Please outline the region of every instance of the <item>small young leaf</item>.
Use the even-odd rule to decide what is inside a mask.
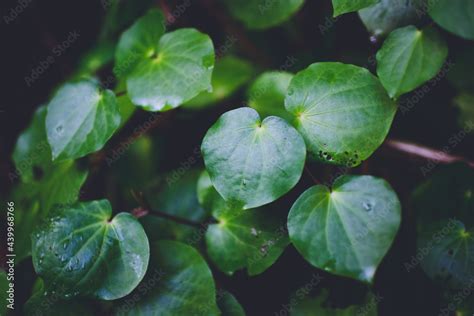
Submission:
[[[332,273],[353,278],[367,282],[372,282],[376,269],[392,243],[400,224],[400,203],[396,194],[386,181],[369,176],[342,176],[335,180],[332,190],[322,185],[313,186],[302,194],[293,205],[288,216],[288,227],[290,239],[298,251],[313,265]]]
[[[272,202],[288,192],[300,179],[304,166],[306,151],[304,141],[297,131],[282,119],[277,117],[268,117],[262,121],[256,111],[250,108],[240,108],[224,113],[208,131],[201,146],[206,167],[214,185],[219,193],[229,202],[241,204],[244,209],[253,208]]]
[[[212,77],[212,82],[213,92],[202,92],[197,96],[183,105],[185,108],[201,109],[215,104],[230,96],[251,79],[255,72],[253,67],[248,61],[231,56],[227,56],[216,62]]]
[[[207,250],[210,257],[220,270],[228,274],[232,274],[238,270],[246,268],[249,275],[257,275],[269,268],[279,257],[289,243],[284,221],[279,221],[271,209],[242,210],[229,205],[220,197],[208,178],[208,174],[204,173],[201,177],[199,189],[202,193],[206,192],[207,204],[212,206],[213,215],[220,223],[210,225],[206,233]]]
[[[140,18],[127,30],[121,35],[116,51],[114,72],[119,77],[123,77],[130,73],[141,60],[151,57],[155,52],[156,46],[162,36],[165,32],[165,20],[161,12],[156,9],[151,9],[147,14]]]
[[[266,72],[259,76],[252,84],[247,93],[249,106],[253,108],[263,117],[271,116],[272,115],[281,117],[290,122],[293,118],[291,114],[287,112],[284,106],[284,102],[288,87],[293,76],[293,74],[285,72],[279,72],[274,71],[270,72]]]
[[[217,298],[217,303],[220,310],[222,314],[222,316],[246,316],[245,312],[243,308],[233,295],[226,291],[222,290],[218,293]]]
[[[459,0],[455,1],[449,0],[438,0],[434,1],[428,1],[429,14],[434,21],[443,28],[450,32],[455,34],[465,39],[474,40],[474,3],[470,0]]]
[[[46,120],[46,129],[48,141],[51,146],[53,160],[76,159],[101,149],[118,128],[121,120],[116,98],[113,92],[109,90],[101,91],[97,83],[90,80],[83,80],[78,82],[68,83],[62,86],[48,105]]]
[[[138,297],[132,306],[127,305],[129,299],[125,298],[123,304],[119,305],[114,314],[119,315],[203,315],[216,316],[220,314],[216,303],[216,291],[212,274],[205,261],[195,249],[183,243],[172,241],[158,241],[152,245],[149,271],[143,281],[131,295],[131,299]]]
[[[389,130],[397,108],[395,104],[389,97],[377,78],[372,75],[368,70],[356,66],[329,62],[331,63],[316,63],[295,75],[290,84],[285,101],[286,110],[295,116],[294,125],[303,136],[309,152],[313,154],[313,158],[326,162],[351,166],[356,166],[372,154],[384,140]]]
[[[129,294],[138,284],[145,274],[147,268],[149,256],[149,249],[148,240],[142,227],[134,217],[127,213],[121,213],[111,219],[112,210],[110,203],[106,200],[79,203],[71,206],[58,208],[54,214],[32,235],[33,249],[33,262],[36,272],[44,278],[47,287],[62,288],[61,296],[66,298],[78,295],[86,295],[105,300],[113,300]]]
[[[379,2],[381,0],[332,0],[333,8],[333,16],[335,17],[340,15],[346,13],[357,11],[375,4]]]
[[[245,1],[231,0],[224,0],[229,10],[233,16],[245,24],[246,27],[250,29],[264,29],[275,26],[284,22],[297,12],[304,3],[304,0],[274,0],[270,1],[252,0]]]
[[[436,75],[441,68],[448,53],[447,45],[439,33],[433,28],[427,28],[420,30],[413,26],[409,26],[395,30],[390,34],[377,54],[377,73],[382,83],[391,97],[397,98],[402,94],[412,91]]]
[[[207,90],[212,90],[211,81],[211,76],[214,65],[214,48],[211,39],[206,35],[194,29],[180,29],[162,36],[145,58],[138,63],[127,77],[127,85],[128,93],[133,103],[151,111],[163,111],[175,108],[193,98],[201,92]]]
[[[415,24],[420,17],[417,11],[421,9],[417,0],[409,0],[405,1],[395,0],[382,0],[374,5],[363,9],[359,11],[359,16],[369,32],[376,36],[384,36],[388,34],[392,31],[400,27],[406,26],[411,24]]]

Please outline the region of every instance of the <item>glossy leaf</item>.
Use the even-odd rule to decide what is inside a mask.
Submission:
[[[292,115],[285,110],[284,102],[288,87],[293,76],[293,74],[285,72],[265,72],[256,79],[252,84],[247,93],[249,106],[253,108],[263,117],[272,116],[278,116],[285,119],[291,123]]]
[[[128,93],[133,103],[151,111],[162,111],[174,108],[190,100],[203,91],[212,89],[211,82],[211,76],[214,65],[214,48],[211,39],[206,35],[194,29],[180,29],[163,35],[150,52],[147,57],[138,63],[127,77],[127,87]]]
[[[282,23],[287,20],[299,10],[304,3],[304,0],[275,0],[271,1],[251,0],[243,2],[236,0],[224,0],[231,14],[237,19],[244,23],[245,26],[250,29],[264,29],[275,26]]]
[[[208,217],[209,213],[200,206],[198,201],[196,188],[198,178],[200,174],[200,170],[187,170],[184,174],[180,174],[179,169],[166,174],[162,182],[156,186],[146,191],[146,195],[153,209],[181,218],[193,221],[199,223],[204,221]],[[150,214],[141,219],[150,240],[167,239],[177,240],[189,243],[196,240],[198,229]]]
[[[340,15],[346,13],[357,11],[375,4],[380,0],[332,0],[333,8],[333,16],[335,17]]]
[[[174,315],[220,315],[216,303],[216,292],[212,274],[205,261],[195,249],[183,243],[163,240],[153,244],[151,248],[151,255],[149,271],[143,282],[138,287],[136,291],[131,294],[130,299],[138,297],[130,307],[127,297],[123,302],[116,310],[116,315],[147,315],[151,316]]]
[[[412,26],[409,26],[395,30],[390,34],[377,54],[377,73],[382,83],[391,97],[397,98],[402,94],[409,92],[413,90],[435,76],[441,68],[447,56],[448,52],[447,44],[438,32],[433,28],[427,28],[420,30]]]
[[[165,32],[165,19],[162,13],[156,9],[151,9],[147,14],[140,18],[128,29],[122,34],[118,43],[115,55],[115,63],[114,72],[119,77],[123,77],[130,73],[140,61],[149,58],[155,54],[156,46],[162,36]]]
[[[420,19],[419,14],[417,11],[422,9],[417,0],[399,1],[401,0],[380,0],[379,2],[372,6],[363,9],[359,11],[359,16],[369,32],[376,36],[385,36],[395,29],[416,23]]]
[[[469,0],[459,0],[455,1],[447,0],[438,0],[436,1],[428,1],[429,14],[434,21],[443,28],[452,33],[466,39],[474,40],[474,3]]]
[[[380,145],[384,140],[389,130],[397,108],[394,102],[390,100],[385,90],[377,78],[372,75],[368,70],[356,66],[337,63],[316,63],[295,75],[290,84],[285,101],[285,108],[295,117],[294,125],[305,139],[308,150],[315,159],[329,163],[356,166],[369,157]]]
[[[127,213],[121,213],[111,219],[112,210],[110,203],[106,200],[79,203],[65,207],[59,207],[45,223],[32,235],[33,249],[33,261],[36,272],[45,280],[46,288],[63,288],[61,296],[66,298],[78,295],[86,295],[105,300],[113,300],[129,294],[138,284],[145,274],[147,268],[149,256],[149,249],[148,240],[142,227],[134,217]]]
[[[121,120],[116,98],[113,92],[109,90],[102,91],[96,82],[88,80],[83,80],[78,82],[68,83],[62,86],[48,105],[46,120],[46,130],[48,141],[51,147],[53,160],[60,160],[80,158],[90,153],[100,150],[119,127]]]
[[[201,178],[201,184],[208,183],[207,187],[202,186],[199,188],[201,192],[207,191],[206,197],[215,200],[210,203],[213,208],[213,215],[218,221],[218,223],[209,225],[206,235],[206,243],[208,253],[211,259],[218,267],[222,271],[228,274],[233,274],[235,271],[246,268],[249,275],[256,275],[262,273],[275,262],[285,249],[289,242],[284,221],[279,221],[272,209],[241,210],[228,205],[217,193],[210,182]],[[205,173],[202,177],[207,177]]]
[[[220,310],[222,314],[222,316],[244,316],[246,315],[244,309],[232,294],[226,291],[220,291],[217,296],[217,303]]]
[[[202,92],[197,96],[183,105],[187,108],[200,109],[210,106],[222,101],[237,91],[238,89],[249,81],[255,72],[253,66],[248,62],[233,56],[227,56],[216,62],[212,77],[212,85],[213,89],[212,92]]]
[[[353,278],[367,282],[372,282],[376,270],[382,259],[392,244],[400,224],[400,203],[396,194],[386,181],[369,176],[342,176],[336,180],[331,190],[323,185],[314,186],[304,192],[297,200],[291,209],[288,218],[288,228],[291,241],[304,258],[317,267],[332,273]]]
[[[303,140],[296,130],[282,119],[277,117],[267,117],[262,121],[256,111],[250,108],[240,108],[224,113],[208,131],[203,141],[201,148],[206,166],[212,181],[218,192],[229,202],[241,204],[244,209],[257,207],[272,202],[286,193],[297,183],[301,176],[305,160],[306,150]]]

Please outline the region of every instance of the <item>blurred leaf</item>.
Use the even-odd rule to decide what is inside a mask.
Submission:
[[[115,46],[112,42],[107,41],[105,42],[100,42],[84,55],[81,59],[79,63],[77,71],[75,73],[75,77],[88,76],[95,74],[99,70],[109,64],[114,60]]]
[[[220,314],[216,304],[216,291],[212,274],[205,261],[195,249],[182,243],[173,241],[159,241],[151,245],[151,259],[147,275],[136,291],[131,294],[129,298],[125,298],[116,310],[116,315],[154,315],[158,316],[165,315],[205,315],[214,316]],[[127,303],[132,300],[132,305]]]
[[[248,62],[233,56],[227,56],[216,62],[212,77],[212,85],[213,89],[212,92],[202,92],[197,96],[186,103],[183,106],[187,108],[198,109],[206,108],[219,102],[230,96],[238,90],[242,86],[248,82],[254,74],[254,67]]]
[[[222,314],[222,316],[244,316],[246,315],[244,309],[232,294],[226,291],[221,291],[218,293],[217,302],[218,306]]]
[[[328,163],[352,166],[356,166],[369,157],[382,143],[387,135],[392,123],[397,108],[395,103],[391,101],[379,80],[366,69],[351,65],[338,63],[326,62],[313,64],[304,70],[297,73],[290,83],[285,101],[285,108],[295,117],[294,124],[297,129],[304,137],[308,150],[316,160]]]
[[[333,16],[335,17],[345,13],[354,12],[370,6],[375,4],[380,1],[378,0],[332,0],[333,8]]]
[[[262,121],[256,111],[250,108],[240,108],[224,113],[209,130],[204,138],[201,148],[206,166],[212,181],[217,190],[224,198],[228,202],[241,204],[244,209],[254,208],[271,202],[277,199],[294,187],[299,180],[303,170],[306,154],[306,149],[302,138],[295,129],[282,119],[277,117],[268,117]]]
[[[207,188],[203,185],[199,188],[201,192],[207,191],[206,197],[216,200],[207,204],[212,205],[213,216],[218,220],[218,224],[209,225],[206,236],[207,251],[212,261],[218,266],[220,270],[228,274],[232,274],[238,270],[246,268],[249,275],[257,275],[269,268],[279,257],[289,243],[284,220],[279,220],[271,209],[265,210],[244,210],[236,209],[226,204],[224,200],[217,193],[209,180],[201,180],[200,184],[207,183]],[[208,176],[205,172],[201,178]]]
[[[401,219],[401,205],[395,192],[385,180],[369,176],[341,176],[334,183],[332,189],[322,185],[314,186],[304,192],[293,205],[288,216],[288,227],[290,240],[305,259],[315,266],[337,275],[345,276],[371,283],[378,266],[389,249],[399,228]]]
[[[468,132],[473,133],[474,131],[474,94],[464,93],[460,93],[454,100],[454,104],[460,111],[458,119],[459,126]]]
[[[460,51],[454,53],[452,67],[448,73],[447,79],[458,89],[461,90],[474,91],[474,76],[472,75],[474,72],[474,59],[471,57],[474,56],[474,45],[470,45],[469,47],[461,49]]]
[[[58,161],[62,160],[79,158],[101,149],[118,128],[121,120],[115,95],[112,91],[108,90],[101,91],[97,83],[90,80],[83,80],[77,82],[64,84],[58,91],[48,105],[46,120],[46,129],[48,140],[52,150],[52,158]]]
[[[417,11],[421,9],[418,0],[409,0],[405,1],[395,0],[382,0],[374,5],[363,9],[359,11],[359,16],[369,32],[376,36],[384,36],[398,28],[413,24],[421,19]]]
[[[270,1],[252,0],[243,1],[235,0],[224,0],[231,14],[237,19],[244,23],[245,26],[250,29],[264,29],[272,27],[282,23],[287,20],[297,12],[301,8],[304,3],[304,0],[274,0]]]
[[[437,0],[435,1],[428,1],[429,14],[434,21],[443,28],[452,33],[466,39],[474,40],[474,3],[470,0],[458,0],[454,1],[450,0]]]
[[[436,75],[441,68],[448,54],[448,47],[442,36],[433,28],[427,28],[420,30],[413,26],[409,26],[395,30],[390,34],[377,54],[377,73],[382,83],[392,98],[397,98],[402,94],[412,91]]]
[[[287,112],[284,106],[284,102],[288,87],[293,76],[292,73],[271,71],[272,72],[266,72],[260,75],[252,84],[247,93],[249,106],[253,108],[264,118],[272,115],[281,117],[290,122],[291,122],[293,118],[291,114]]]
[[[196,186],[200,171],[191,169],[181,173],[178,169],[171,172],[166,175],[166,183],[163,182],[155,188],[147,191],[146,195],[149,199],[153,209],[178,217],[187,219],[198,223],[203,221],[208,217],[209,213],[200,206],[197,197]],[[170,239],[182,241],[189,243],[199,234],[199,230],[195,228],[153,215],[149,215],[141,219],[150,240],[154,241],[160,239]]]
[[[60,297],[68,298],[79,295],[90,296],[105,300],[113,300],[129,294],[138,284],[145,274],[148,265],[149,255],[148,239],[142,227],[134,217],[127,213],[120,213],[111,220],[112,212],[110,203],[106,200],[79,203],[71,206],[58,207],[48,220],[32,234],[33,250],[33,263],[37,274],[44,278],[47,290],[61,288]]]

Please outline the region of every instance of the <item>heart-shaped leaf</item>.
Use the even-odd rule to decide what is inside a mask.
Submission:
[[[277,117],[267,117],[262,121],[256,111],[250,108],[239,108],[223,114],[213,126],[208,130],[201,147],[205,163],[213,184],[226,201],[241,205],[245,209],[257,207],[274,201],[290,190],[300,179],[304,166],[306,151],[304,141],[297,131],[282,119]]]
[[[340,15],[346,13],[357,11],[375,4],[380,1],[378,0],[332,0],[333,8],[333,16],[335,17]]]
[[[271,72],[266,72],[259,76],[252,84],[247,93],[249,106],[253,108],[263,117],[272,116],[270,115],[278,116],[285,119],[290,122],[293,118],[291,114],[287,112],[284,106],[284,102],[288,87],[293,76],[293,74],[286,72],[279,72],[273,71]]]
[[[96,82],[89,80],[83,80],[78,82],[68,83],[62,86],[48,105],[46,120],[46,130],[48,141],[51,146],[53,160],[76,159],[101,149],[118,128],[120,124],[121,118],[116,98],[113,92],[109,90],[101,90]]]
[[[213,316],[220,315],[216,302],[216,291],[212,274],[205,261],[195,249],[183,243],[163,240],[152,244],[151,251],[150,267],[146,277],[133,293],[120,304],[116,311],[116,315],[154,315],[158,316],[165,315],[206,315]]]
[[[359,16],[369,32],[376,36],[383,36],[400,27],[406,26],[415,23],[420,17],[417,11],[421,9],[417,0],[409,0],[405,1],[393,0],[381,0],[377,4],[363,9],[359,11]]]
[[[163,35],[150,51],[147,58],[142,59],[127,76],[127,87],[128,93],[133,103],[151,111],[162,111],[175,108],[197,96],[201,91],[212,90],[211,77],[214,64],[214,48],[211,39],[206,35],[194,29],[180,29]]]
[[[304,3],[304,0],[274,0],[270,1],[252,0],[243,1],[229,0],[225,0],[226,5],[233,16],[244,23],[247,28],[252,29],[263,29],[275,26],[285,21],[298,11]]]
[[[216,62],[215,69],[213,70],[212,83],[213,90],[210,92],[205,91],[200,93],[199,95],[183,105],[185,108],[201,109],[215,104],[230,96],[251,79],[255,71],[253,66],[248,62],[233,56],[227,56]]]
[[[377,73],[383,85],[386,89],[391,97],[397,98],[402,94],[412,91],[436,75],[441,68],[448,54],[448,47],[441,35],[435,29],[430,27],[420,30],[413,26],[408,26],[395,30],[390,34],[377,54]]]
[[[127,213],[121,213],[111,219],[112,210],[110,203],[106,200],[79,203],[71,206],[57,208],[49,220],[32,235],[33,249],[33,261],[36,272],[44,279],[47,287],[63,289],[59,295],[67,298],[72,296],[81,295],[93,296],[100,299],[111,300],[125,296],[135,288],[144,276],[148,265],[149,253],[148,239],[142,227],[134,217]]]
[[[427,3],[429,10],[429,14],[434,21],[443,28],[463,38],[467,39],[474,40],[474,3],[470,0],[459,0],[455,1],[447,0],[437,0],[435,1],[428,1]]]
[[[210,257],[220,270],[228,274],[232,274],[238,270],[246,268],[249,275],[256,275],[261,273],[271,266],[280,256],[289,242],[284,221],[280,221],[272,210],[268,209],[242,210],[228,205],[217,192],[211,183],[209,176],[205,171],[200,178],[198,190],[200,196],[205,196],[206,205],[212,206],[213,216],[218,220],[218,224],[209,225],[206,235],[207,250]]]
[[[161,12],[156,9],[152,9],[146,14],[140,18],[127,30],[122,34],[116,49],[114,72],[119,77],[127,76],[141,60],[151,57],[155,52],[156,46],[165,31],[165,20]]]
[[[306,260],[315,266],[332,273],[357,279],[367,282],[372,282],[376,269],[392,243],[400,224],[400,203],[395,192],[385,180],[368,176],[342,176],[335,180],[332,190],[322,185],[314,186],[304,192],[293,205],[288,216],[288,228],[291,241]]]
[[[285,108],[295,116],[294,125],[303,136],[309,151],[315,159],[330,163],[354,166],[359,164],[373,153],[384,140],[389,130],[397,108],[394,102],[390,100],[385,90],[377,78],[372,75],[368,70],[356,66],[337,63],[316,63],[295,75],[290,84],[285,101]]]

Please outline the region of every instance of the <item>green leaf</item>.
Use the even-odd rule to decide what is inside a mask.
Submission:
[[[291,316],[359,316],[363,315],[368,316],[377,316],[377,305],[381,298],[369,293],[362,305],[351,305],[345,308],[334,308],[328,307],[327,300],[328,293],[325,291],[315,298],[302,296],[305,292],[303,287],[299,293],[297,290],[296,296],[292,299],[299,304],[294,304],[294,308],[291,309]]]
[[[413,90],[435,76],[441,68],[448,54],[448,47],[441,35],[435,29],[430,27],[420,30],[413,26],[409,26],[395,30],[390,34],[377,54],[377,73],[383,85],[386,89],[391,97],[397,98],[402,94],[409,92]]]
[[[200,206],[198,201],[196,188],[200,170],[188,170],[182,175],[178,169],[166,174],[164,181],[153,188],[146,191],[146,195],[153,209],[181,218],[187,219],[198,223],[203,221],[208,217],[209,213]],[[162,239],[170,239],[184,241],[191,243],[198,230],[195,228],[169,220],[152,215],[142,217],[141,221],[151,241]]]
[[[333,8],[333,16],[335,17],[345,13],[354,12],[373,5],[379,2],[379,0],[332,0]]]
[[[151,251],[150,268],[144,280],[130,296],[124,299],[122,304],[116,310],[116,315],[155,315],[159,316],[186,315],[220,315],[216,303],[216,292],[212,274],[205,261],[195,249],[182,243],[173,241],[160,241],[152,244]],[[132,303],[130,306],[129,299]]]
[[[309,151],[315,159],[326,162],[351,166],[356,166],[369,157],[380,145],[384,140],[389,130],[397,108],[394,102],[390,100],[385,90],[377,78],[372,75],[368,70],[356,66],[337,63],[315,63],[297,74],[291,81],[285,101],[285,108],[295,116],[294,125],[303,136]]]
[[[419,20],[419,16],[417,10],[421,9],[418,0],[410,0],[406,1],[394,0],[381,0],[381,1],[372,6],[363,9],[359,11],[359,16],[369,32],[376,36],[385,36],[397,28],[413,24]]]
[[[222,290],[218,292],[217,299],[217,303],[220,310],[222,314],[222,316],[246,316],[245,312],[243,308],[233,295],[226,291]]]
[[[429,14],[434,21],[443,28],[450,32],[455,34],[465,39],[474,40],[474,3],[469,0],[459,0],[455,1],[447,0],[439,0],[435,1],[428,1]]]
[[[145,275],[149,258],[149,247],[147,237],[142,227],[134,217],[127,213],[121,213],[111,219],[112,210],[110,203],[106,200],[101,200],[76,204],[71,206],[58,208],[46,222],[32,235],[33,249],[33,263],[36,271],[45,281],[47,289],[62,288],[61,296],[67,298],[78,295],[90,296],[105,300],[113,300],[127,295],[135,288]]]
[[[58,316],[68,315],[69,316],[75,316],[94,315],[94,311],[91,302],[83,299],[77,299],[68,300],[62,299],[60,295],[62,290],[61,288],[50,291],[46,291],[44,283],[42,279],[38,278],[35,282],[32,295],[25,304],[24,309],[25,314],[35,316],[39,315]]]
[[[474,231],[466,229],[462,222],[451,218],[450,220],[442,221],[430,225],[427,222],[418,236],[417,245],[417,257],[420,256],[421,260],[421,267],[430,278],[447,287],[457,289],[463,289],[472,285],[472,276],[474,272]]]
[[[101,149],[118,128],[121,120],[116,98],[113,92],[109,90],[102,91],[96,82],[89,80],[84,80],[72,83],[68,83],[62,86],[55,95],[49,104],[46,119],[46,129],[48,141],[51,146],[53,160],[76,159]]]
[[[272,71],[270,72],[266,72],[260,75],[252,84],[247,93],[249,106],[253,108],[263,117],[272,116],[270,115],[278,116],[285,119],[291,123],[292,115],[285,110],[284,102],[288,87],[293,76],[293,73]]]
[[[306,150],[303,140],[296,130],[279,117],[267,117],[262,121],[256,111],[250,108],[240,108],[224,113],[208,131],[203,141],[201,148],[206,166],[214,185],[219,193],[229,202],[241,204],[244,209],[257,207],[274,201],[289,191],[300,179],[304,166]]]
[[[248,62],[233,56],[227,56],[216,62],[212,77],[212,85],[213,89],[211,93],[206,91],[200,93],[199,95],[183,105],[187,108],[196,109],[201,109],[215,104],[222,101],[237,91],[237,90],[251,79],[255,72],[253,66]]]
[[[128,29],[122,34],[118,43],[115,55],[115,63],[114,72],[119,77],[123,77],[129,74],[141,60],[146,59],[154,55],[156,46],[162,36],[165,32],[165,20],[161,12],[156,9],[152,9],[147,12],[147,14],[140,18]]]
[[[353,278],[367,282],[372,282],[377,267],[393,242],[400,224],[400,203],[395,192],[385,180],[367,176],[342,176],[335,180],[332,190],[322,185],[314,186],[304,192],[293,205],[288,216],[288,228],[291,241],[304,258],[317,267],[332,273]]]
[[[0,307],[0,315],[6,315],[7,310],[7,306],[10,302],[6,300],[9,299],[9,293],[6,291],[10,289],[9,284],[10,283],[7,279],[7,275],[5,271],[1,270],[0,271],[0,299],[2,303]]]
[[[194,29],[180,29],[163,35],[150,52],[148,58],[142,59],[127,77],[127,87],[128,93],[133,103],[151,111],[163,111],[175,108],[197,96],[201,91],[212,90],[211,81],[211,76],[214,65],[214,48],[211,39],[206,35]]]
[[[284,221],[277,218],[274,211],[270,209],[242,210],[226,204],[211,184],[208,174],[204,173],[201,177],[199,191],[206,196],[208,206],[212,205],[213,216],[218,220],[218,224],[209,225],[206,235],[207,250],[210,257],[220,270],[228,274],[232,274],[238,270],[246,268],[249,275],[257,275],[269,268],[279,257],[289,243]]]
[[[462,128],[467,132],[474,133],[474,94],[466,93],[462,93],[455,97],[454,101],[454,105],[459,109],[458,121],[458,125]]]
[[[34,169],[37,168],[44,170],[45,166],[50,165],[52,160],[50,147],[47,141],[45,128],[46,106],[42,106],[37,109],[31,122],[27,129],[20,134],[14,149],[12,157],[16,168],[16,175],[11,175],[13,176],[20,175],[22,180],[25,182],[31,182],[34,178]]]
[[[404,265],[408,270],[419,263],[428,276],[437,282],[449,287],[457,289],[463,288],[471,281],[471,277],[474,272],[474,239],[473,235],[474,217],[472,213],[474,206],[474,171],[469,167],[460,163],[442,167],[416,189],[413,195],[413,207],[417,214],[418,232],[418,249],[415,257]],[[429,170],[421,169],[425,176]]]
[[[273,27],[286,21],[298,11],[304,3],[304,0],[274,0],[270,1],[254,0],[243,1],[233,0],[226,0],[224,1],[232,15],[237,19],[244,23],[245,26],[250,29],[264,29]]]

